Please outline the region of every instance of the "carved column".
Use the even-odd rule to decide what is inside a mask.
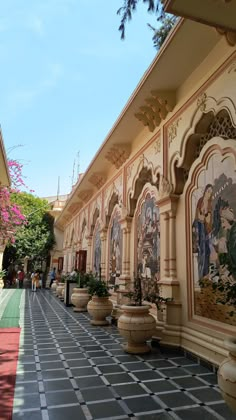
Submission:
[[[106,279],[107,277],[107,263],[106,265],[107,257],[107,228],[103,228],[100,232],[101,242],[101,275],[103,279]]]
[[[171,210],[170,209],[169,216],[169,275],[170,279],[176,280],[176,215],[175,208]]]
[[[178,200],[178,196],[173,195],[169,190],[167,194],[162,194],[158,203],[162,219],[161,229],[161,263],[164,267],[161,271],[160,285],[162,297],[171,298],[174,300],[166,304],[166,317],[163,331],[162,332],[162,343],[170,345],[180,345],[181,315],[181,303],[179,299],[179,282],[177,278],[176,267],[176,212]],[[164,180],[166,184],[168,181]],[[163,231],[164,239],[162,236]]]
[[[131,277],[130,274],[130,251],[131,245],[130,241],[131,237],[131,231],[132,217],[126,216],[125,218],[121,220],[122,238],[122,271],[120,279],[121,285],[123,284],[123,286],[120,286],[121,290],[126,288],[125,287],[124,283],[129,282]]]
[[[86,267],[86,271],[88,272],[93,271],[92,257],[92,236],[88,236],[86,237],[87,243],[87,254]]]

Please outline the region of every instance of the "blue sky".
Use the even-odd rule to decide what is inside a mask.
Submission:
[[[156,24],[155,17],[147,14],[146,9],[141,2],[133,20],[127,26],[125,41],[121,41],[118,29],[120,19],[116,12],[124,0],[8,0],[1,3],[0,26],[0,63],[1,67],[0,88],[0,121],[6,150],[10,158],[16,159],[24,164],[25,183],[39,196],[55,195],[57,191],[58,176],[60,176],[60,193],[65,194],[71,190],[72,182],[73,166],[75,159],[75,174],[77,170],[77,153],[80,152],[80,172],[84,172],[142,76],[156,54],[151,38],[152,34],[146,23]]]

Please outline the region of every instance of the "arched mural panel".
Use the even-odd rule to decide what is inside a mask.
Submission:
[[[158,282],[160,275],[160,220],[159,209],[156,203],[155,197],[148,192],[141,202],[136,214],[137,237],[135,242],[136,246],[135,252],[136,254],[136,270],[144,281],[154,277]]]
[[[189,199],[190,217],[191,217],[190,238],[190,246],[187,251],[191,253],[190,259],[193,296],[193,314],[232,325],[236,325],[236,315],[229,317],[230,307],[221,303],[223,296],[219,291],[214,291],[211,285],[216,284],[220,281],[234,283],[236,280],[236,175],[235,156],[231,153],[217,149],[217,145],[212,147],[216,147],[216,152],[210,155],[204,168],[198,171]]]
[[[115,209],[114,215],[111,220],[110,224],[109,241],[109,282],[114,285],[117,279],[121,276],[122,272],[122,232],[120,222],[120,216],[119,212]]]

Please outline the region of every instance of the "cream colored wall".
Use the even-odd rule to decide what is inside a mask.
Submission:
[[[175,160],[179,165],[183,162],[186,140],[193,131],[203,112],[212,111],[216,114],[221,108],[228,109],[231,115],[235,115],[236,103],[236,77],[236,56],[234,60],[235,68],[232,67],[232,61],[225,66],[225,60],[230,57],[236,49],[228,46],[223,36],[220,41],[208,56],[177,91],[177,103],[173,111],[159,128],[152,133],[146,128],[141,129],[139,135],[133,140],[130,157],[119,170],[112,168],[109,173],[109,179],[100,191],[95,193],[91,200],[84,205],[83,209],[72,217],[65,230],[65,238],[70,237],[73,227],[76,233],[75,238],[76,249],[88,249],[88,239],[93,216],[95,209],[99,208],[102,229],[105,228],[109,205],[113,193],[118,195],[121,211],[124,218],[129,214],[129,197],[134,195],[135,182],[144,166],[151,171],[153,183],[163,176],[167,164],[165,177],[175,187],[176,181],[173,169]],[[170,310],[170,314],[180,313],[180,318],[176,317],[174,326],[168,325],[163,329],[163,341],[169,344],[178,344],[215,363],[219,363],[226,353],[223,346],[223,341],[226,331],[231,332],[236,330],[231,327],[223,325],[225,332],[215,321],[209,321],[209,326],[197,324],[190,319],[188,309],[192,296],[188,296],[186,260],[187,256],[185,198],[186,185],[183,193],[179,198],[176,210],[176,264],[177,276],[174,283],[163,284],[165,294],[172,293],[176,298],[178,305]],[[162,215],[161,220],[161,279],[165,281],[164,259],[167,242],[172,239],[167,238],[166,224]],[[133,218],[131,226],[130,245],[130,271],[131,277],[134,270],[135,234],[135,219]],[[68,267],[71,265],[68,244],[64,241],[64,253],[68,255]],[[81,236],[83,221],[86,220],[86,232]],[[109,251],[108,232],[105,249],[107,257]],[[169,206],[161,202],[161,193],[156,195],[160,201],[160,206]],[[164,156],[164,143],[166,143],[168,156]],[[92,247],[90,257],[92,263]],[[171,323],[170,315],[167,321]],[[218,70],[222,64],[222,70]],[[177,322],[181,317],[181,322]],[[107,274],[107,265],[105,270]]]

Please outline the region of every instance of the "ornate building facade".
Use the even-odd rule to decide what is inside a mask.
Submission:
[[[143,278],[154,277],[161,287],[162,296],[174,298],[166,305],[165,316],[160,322],[157,317],[158,334],[164,344],[180,346],[214,363],[218,364],[226,354],[223,344],[224,337],[235,333],[236,315],[229,316],[225,306],[217,303],[217,295],[212,289],[211,284],[218,281],[219,277],[232,281],[236,280],[236,90],[236,48],[228,43],[227,38],[210,26],[189,20],[180,19],[143,77],[85,173],[75,186],[65,206],[56,221],[57,228],[64,232],[64,271],[71,271],[81,260],[88,271],[96,272],[101,268],[102,277],[112,284],[128,284],[138,271]],[[112,299],[119,302],[120,296],[113,294]]]

